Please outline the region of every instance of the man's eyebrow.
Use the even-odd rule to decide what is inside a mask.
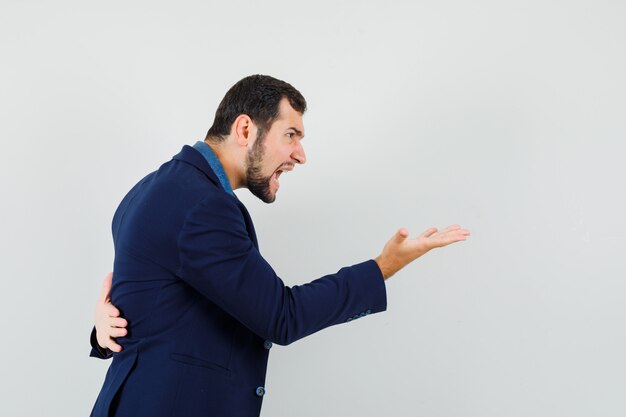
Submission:
[[[302,131],[295,127],[289,127],[288,130],[291,129],[293,129],[300,137],[304,137],[304,133]]]

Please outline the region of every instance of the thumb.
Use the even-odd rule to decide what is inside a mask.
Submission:
[[[109,272],[105,277],[102,284],[102,288],[98,300],[99,303],[105,303],[108,301],[111,288],[112,284],[112,277],[113,273]]]
[[[409,234],[408,230],[404,228],[400,228],[396,233],[392,239],[396,244],[401,244],[409,235]]]

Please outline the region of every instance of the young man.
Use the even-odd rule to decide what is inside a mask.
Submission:
[[[233,189],[246,188],[268,204],[275,200],[281,175],[306,161],[302,141],[304,134],[302,116],[306,109],[305,98],[289,84],[268,76],[255,75],[242,79],[228,91],[217,110],[214,123],[203,142],[184,147],[180,153],[138,183],[120,203],[113,220],[115,260],[110,303],[108,297],[110,281],[106,281],[97,308],[96,327],[92,333],[92,357],[114,357],[91,416],[259,416],[269,350],[273,343],[285,345],[329,326],[350,321],[386,309],[385,280],[403,267],[431,249],[466,239],[470,232],[454,224],[440,232],[432,227],[415,239],[408,239],[408,232],[402,228],[387,242],[379,256],[300,286],[286,287],[259,253],[255,232],[248,212],[233,193]],[[116,306],[130,322],[127,330]]]

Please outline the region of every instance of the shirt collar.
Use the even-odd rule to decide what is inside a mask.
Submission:
[[[192,146],[200,152],[216,175],[223,189],[228,193],[234,196],[235,195],[232,189],[231,185],[225,172],[223,166],[209,145],[202,141],[198,141]]]

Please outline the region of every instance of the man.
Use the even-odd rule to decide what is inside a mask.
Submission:
[[[115,257],[110,304],[107,299],[108,285],[106,280],[98,306],[96,328],[92,334],[92,355],[103,358],[116,351],[91,416],[256,416],[260,413],[268,355],[273,342],[285,345],[329,326],[350,321],[386,309],[385,280],[430,249],[466,239],[470,232],[455,224],[440,232],[431,227],[416,239],[407,239],[408,232],[401,228],[387,243],[379,256],[300,286],[286,287],[259,253],[255,232],[247,210],[233,193],[233,189],[246,188],[267,204],[275,200],[281,175],[307,160],[301,143],[305,133],[301,117],[306,109],[305,98],[289,84],[268,76],[257,75],[244,78],[229,90],[219,106],[205,141],[183,148],[181,152],[133,187],[120,204],[113,218]],[[115,307],[129,320],[128,330],[124,321]],[[112,339],[120,336],[124,350]]]

